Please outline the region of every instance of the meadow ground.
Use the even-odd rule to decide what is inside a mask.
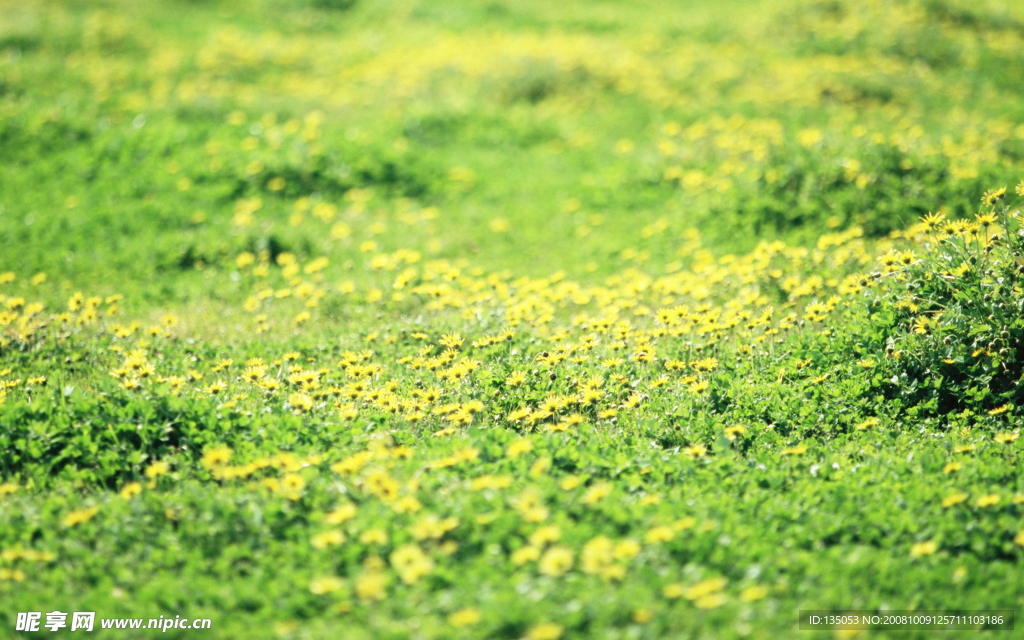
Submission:
[[[1018,466],[1024,389],[1024,4],[999,0],[541,1],[536,0],[0,0],[0,637],[46,634],[47,613],[95,611],[97,633],[115,638],[581,638],[931,637],[936,631],[797,631],[800,609],[1018,609],[1024,604],[1024,479]],[[209,618],[205,629],[99,631],[101,619]],[[19,632],[19,613],[40,612],[42,632]]]

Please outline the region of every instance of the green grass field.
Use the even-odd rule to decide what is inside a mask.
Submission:
[[[48,636],[47,612],[95,611],[99,637],[572,640],[596,638],[974,637],[977,631],[797,630],[799,610],[1018,610],[1024,602],[1024,484],[1018,443],[1024,400],[1024,5],[1008,0],[614,1],[371,0],[0,0],[0,637]],[[159,618],[210,619],[210,629],[102,629],[101,620]],[[24,612],[41,612],[40,631],[19,631]],[[1020,637],[1004,628],[984,637]]]

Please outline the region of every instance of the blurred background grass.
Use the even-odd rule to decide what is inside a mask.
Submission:
[[[102,292],[132,292],[141,304],[185,305],[240,295],[210,273],[230,268],[239,251],[264,249],[331,258],[331,275],[358,278],[371,240],[378,251],[415,247],[429,257],[465,259],[481,267],[541,275],[561,270],[581,279],[614,273],[629,263],[660,269],[677,259],[673,238],[683,229],[698,228],[716,254],[747,250],[761,237],[811,242],[824,230],[861,224],[869,235],[884,236],[943,202],[952,216],[973,213],[982,188],[1016,180],[1024,163],[1024,8],[1013,2],[951,0],[647,2],[355,1],[0,2],[0,244],[6,248],[1,267],[25,274],[46,271],[58,299],[79,286]]]

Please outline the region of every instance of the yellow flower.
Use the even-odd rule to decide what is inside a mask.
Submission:
[[[435,569],[433,560],[428,556],[416,545],[408,544],[400,547],[393,551],[390,557],[391,563],[405,584],[412,584]]]
[[[560,528],[555,525],[548,525],[537,528],[529,537],[530,542],[533,546],[542,547],[550,543],[555,542],[560,538],[561,532]]]
[[[700,609],[710,609],[719,607],[724,604],[726,599],[724,594],[720,593],[714,593],[699,598],[695,600],[694,605],[695,606]]]
[[[583,548],[581,554],[581,569],[584,573],[591,574],[595,574],[602,573],[612,562],[614,558],[614,545],[612,541],[605,536],[597,536],[586,543]]]
[[[726,438],[731,441],[735,441],[737,437],[741,436],[747,433],[747,428],[742,425],[737,425],[728,427],[724,430]]]
[[[166,462],[160,461],[149,465],[145,471],[145,476],[150,479],[154,479],[160,475],[167,473],[170,467]]]
[[[530,628],[527,632],[525,640],[557,640],[562,636],[563,630],[563,626],[553,623],[543,623]]]
[[[631,615],[632,621],[637,624],[644,624],[653,619],[653,613],[650,609],[642,608],[633,611]]]
[[[311,544],[314,548],[321,549],[330,546],[334,546],[341,545],[345,540],[345,536],[343,532],[339,530],[333,529],[314,535],[311,539]]]
[[[398,513],[414,513],[420,510],[422,506],[418,499],[413,496],[403,496],[392,505],[392,508]]]
[[[364,573],[357,578],[354,585],[355,594],[362,600],[367,601],[378,601],[383,600],[386,596],[386,592],[389,580],[388,576],[382,572],[377,570],[371,570]]]
[[[513,564],[520,566],[529,562],[539,560],[541,552],[539,548],[531,545],[527,545],[517,549],[512,553],[511,558]]]
[[[345,503],[340,505],[333,511],[325,516],[324,522],[330,525],[339,525],[352,518],[356,515],[357,509],[355,505],[351,503]]]
[[[320,595],[340,590],[344,587],[344,583],[340,578],[333,576],[326,576],[312,580],[309,587],[310,592],[316,595]]]
[[[876,417],[872,417],[866,419],[858,424],[855,428],[859,431],[863,431],[871,428],[876,426],[880,424],[880,420]]]
[[[571,569],[574,562],[574,555],[572,550],[567,547],[561,546],[554,546],[549,549],[542,557],[539,564],[539,569],[543,574],[551,576],[559,576]]]
[[[479,622],[481,618],[480,610],[474,608],[465,608],[451,613],[448,617],[448,621],[452,626],[459,627],[471,626]]]
[[[562,490],[566,491],[570,491],[580,486],[583,482],[582,477],[571,475],[562,479],[559,485]]]
[[[634,540],[630,539],[626,539],[621,541],[615,545],[614,552],[614,558],[621,560],[625,560],[630,559],[638,555],[641,549],[640,544]]]
[[[201,463],[208,468],[212,468],[222,466],[228,463],[232,456],[232,451],[227,447],[222,446],[211,449],[204,453]]]
[[[91,507],[75,510],[74,510],[65,515],[62,521],[65,527],[72,527],[90,520],[98,513],[99,509],[96,505]]]
[[[1005,197],[1006,187],[995,189],[990,189],[984,193],[981,199],[982,203],[991,206],[993,206]]]
[[[690,457],[701,457],[705,455],[707,451],[707,447],[700,443],[690,445],[683,448],[682,451],[684,454]]]
[[[739,595],[740,600],[744,602],[753,602],[762,599],[768,595],[769,590],[766,586],[760,585],[755,585],[742,590]]]
[[[937,543],[933,540],[916,543],[911,547],[910,555],[912,558],[916,558],[931,555],[937,551],[938,547]]]
[[[294,410],[302,413],[306,413],[310,411],[314,408],[314,403],[312,399],[308,394],[300,392],[296,392],[289,395],[287,400],[290,407]]]
[[[528,452],[533,449],[533,444],[529,439],[524,438],[511,442],[506,449],[506,456],[511,459],[515,459],[521,455]]]
[[[302,491],[306,484],[305,479],[300,475],[292,473],[285,476],[281,481],[281,486],[284,491],[291,493],[296,493]]]
[[[690,587],[684,591],[683,596],[690,600],[697,600],[724,590],[727,584],[726,578],[717,577],[705,580]]]
[[[997,505],[1001,500],[1001,496],[998,494],[989,494],[978,497],[975,503],[977,507],[984,508]]]
[[[945,508],[949,508],[958,504],[960,504],[966,501],[968,497],[966,493],[956,493],[948,496],[942,500],[942,506]]]
[[[417,540],[434,539],[438,539],[458,526],[458,519],[453,517],[441,519],[437,516],[433,514],[428,514],[413,524],[412,531],[413,535]]]
[[[613,489],[612,485],[607,482],[601,482],[589,488],[584,494],[580,500],[587,506],[595,504],[612,493]]]
[[[675,532],[673,528],[666,526],[656,526],[649,530],[646,535],[645,538],[648,543],[659,544],[671,540],[674,536]]]
[[[128,500],[134,496],[140,494],[142,490],[141,484],[137,482],[133,482],[124,486],[120,492],[120,495],[123,499]]]

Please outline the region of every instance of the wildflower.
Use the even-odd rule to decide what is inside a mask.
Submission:
[[[541,550],[537,546],[528,545],[519,548],[514,551],[510,558],[513,563],[518,566],[538,560],[541,554]]]
[[[581,555],[581,569],[584,573],[591,574],[595,574],[600,573],[607,569],[613,560],[614,546],[613,542],[605,536],[597,536],[584,545]]]
[[[613,489],[612,485],[606,482],[602,482],[590,487],[583,495],[581,499],[582,503],[589,506],[595,504],[612,493]]]
[[[990,211],[977,215],[975,221],[983,227],[988,227],[995,223],[998,219],[995,213]]]
[[[913,544],[910,553],[911,558],[917,558],[925,556],[932,555],[937,551],[938,547],[937,543],[933,540]]]
[[[530,451],[533,449],[533,444],[529,439],[523,438],[512,442],[507,448],[505,452],[507,457],[511,459],[515,459],[521,455]]]
[[[726,600],[725,595],[721,593],[714,593],[696,599],[694,602],[694,606],[700,609],[712,609],[722,606]]]
[[[632,558],[639,554],[641,547],[635,540],[627,539],[621,541],[615,545],[613,552],[614,557],[620,560],[624,560]]]
[[[933,231],[939,227],[944,220],[944,215],[940,213],[938,214],[929,212],[929,214],[923,218],[922,223],[926,231]]]
[[[433,570],[434,566],[433,560],[428,556],[416,545],[408,544],[400,547],[393,551],[390,557],[391,564],[398,573],[401,580],[406,584],[413,584]]]
[[[749,431],[746,427],[742,425],[736,425],[728,427],[724,430],[725,437],[730,441],[735,441],[739,437],[744,435]]]
[[[542,547],[550,543],[555,542],[561,537],[561,529],[556,525],[548,525],[537,528],[530,536],[529,539],[531,544],[537,547]]]
[[[874,427],[880,424],[880,420],[876,417],[870,417],[861,422],[856,426],[856,430],[863,431]]]
[[[695,443],[697,444],[690,445],[683,448],[682,452],[689,457],[693,458],[702,457],[706,454],[707,450],[706,446],[700,443]]]
[[[653,544],[659,544],[670,540],[674,537],[675,532],[671,527],[663,526],[656,526],[648,531],[645,537],[646,541]]]
[[[705,580],[690,587],[683,592],[683,596],[687,599],[692,600],[697,600],[721,591],[726,587],[727,581],[723,578],[718,577]]]
[[[220,446],[207,451],[203,456],[201,462],[204,467],[210,468],[214,468],[226,465],[232,456],[232,450],[224,446]]]
[[[585,481],[581,477],[574,475],[569,475],[562,479],[558,486],[564,491],[570,491],[580,486]]]
[[[454,517],[450,517],[442,519],[433,514],[429,514],[416,522],[412,528],[412,535],[418,540],[439,539],[458,526],[458,519]]]
[[[361,534],[359,539],[362,544],[367,545],[373,544],[380,545],[384,545],[388,544],[389,538],[388,534],[385,530],[378,528],[373,528],[365,531]]]
[[[382,601],[386,596],[386,592],[389,581],[388,575],[378,570],[369,570],[358,577],[355,582],[354,587],[355,594],[362,600],[367,601]]]
[[[532,627],[528,630],[524,640],[557,640],[562,637],[563,630],[563,626],[553,623],[543,623]]]
[[[768,588],[762,585],[756,585],[743,589],[739,595],[739,599],[744,602],[753,602],[762,599],[767,596],[769,592]]]
[[[333,576],[326,576],[311,580],[309,588],[310,592],[316,595],[320,595],[337,591],[344,587],[344,583],[340,578]]]
[[[448,616],[448,620],[451,625],[455,627],[462,627],[474,625],[480,621],[481,617],[480,611],[475,608],[465,608],[453,612]]]
[[[89,521],[98,513],[99,509],[96,505],[91,507],[74,510],[65,515],[62,521],[65,527],[70,528]]]
[[[355,505],[351,503],[346,503],[339,506],[333,511],[325,516],[324,521],[330,525],[339,525],[350,519],[356,515],[357,509]]]
[[[574,561],[574,555],[572,550],[563,546],[555,546],[547,550],[541,558],[539,565],[541,573],[551,576],[559,576],[571,569]]]
[[[977,507],[984,508],[997,505],[1001,500],[1001,496],[998,494],[989,494],[978,497],[975,503]]]
[[[306,482],[304,478],[300,475],[292,473],[285,476],[281,479],[281,490],[288,498],[294,500],[298,499],[300,492],[304,489]]]
[[[136,495],[139,495],[142,491],[142,487],[140,483],[136,482],[132,482],[124,486],[120,492],[120,496],[125,500],[129,500]]]
[[[981,198],[982,203],[992,207],[1005,197],[1006,187],[987,190]]]
[[[968,496],[964,493],[955,493],[948,496],[942,500],[942,506],[945,508],[949,508],[962,503],[966,501]]]
[[[698,380],[688,385],[688,390],[691,394],[695,395],[699,395],[704,392],[709,388],[710,384],[707,380]]]
[[[647,608],[641,608],[633,611],[631,615],[631,620],[637,624],[644,624],[653,619],[653,612]]]
[[[337,529],[333,529],[314,535],[311,539],[311,546],[317,549],[322,549],[331,546],[337,546],[342,544],[345,540],[345,536],[343,532]]]
[[[227,390],[227,385],[221,381],[215,381],[205,387],[204,391],[209,395],[214,396],[219,395]]]
[[[442,345],[450,349],[456,349],[463,344],[463,339],[458,333],[450,333],[442,337],[441,342]]]
[[[166,462],[161,461],[153,463],[146,468],[144,475],[151,480],[168,472],[170,468]]]

